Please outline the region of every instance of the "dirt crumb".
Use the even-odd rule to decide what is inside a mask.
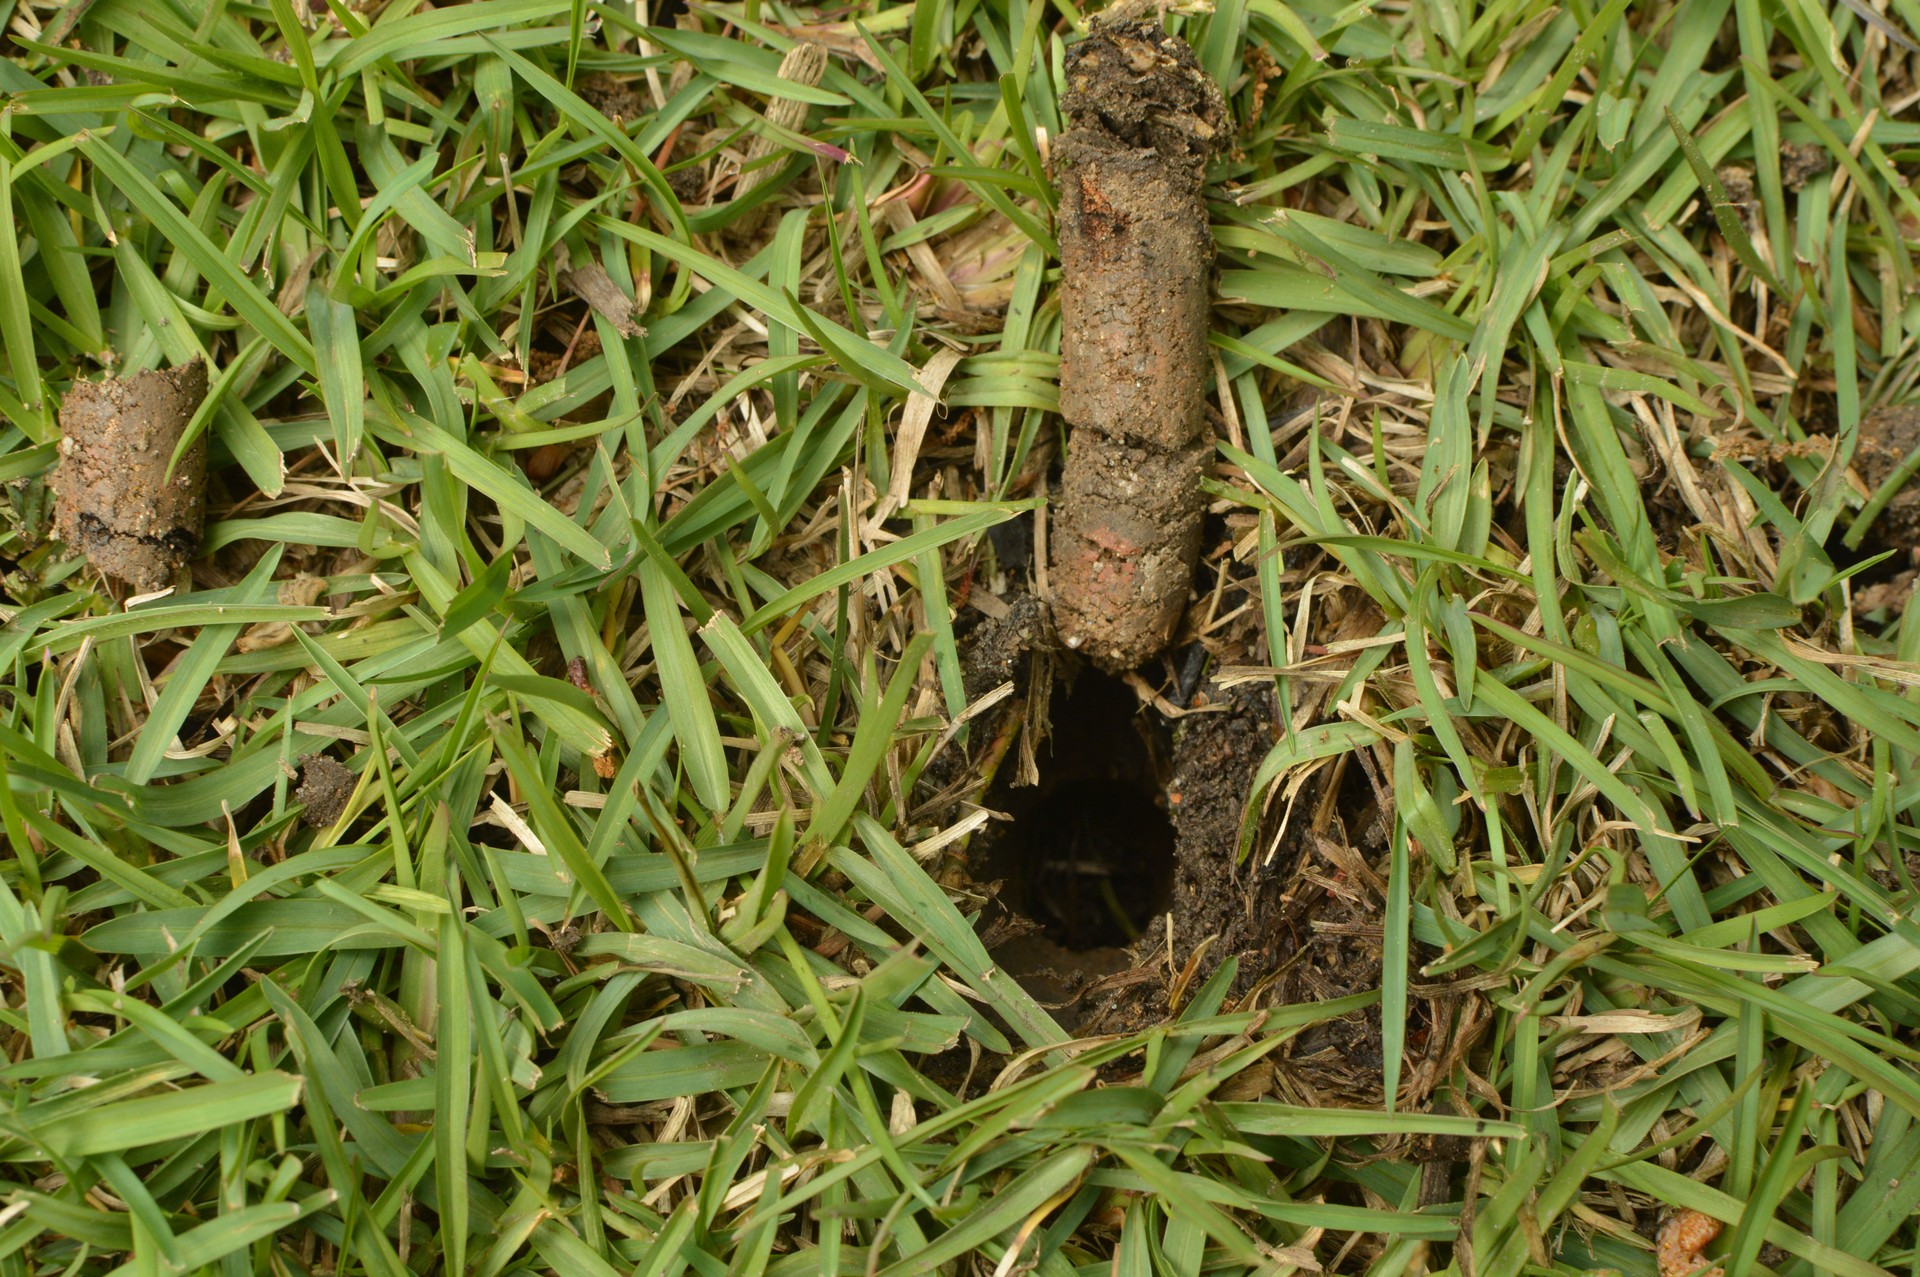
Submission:
[[[1018,593],[1004,600],[1008,610],[1004,617],[984,621],[973,630],[961,655],[964,689],[969,700],[976,699],[1004,683],[1017,679],[1025,667],[1029,652],[1043,640],[1045,625],[1043,610],[1036,597]]]
[[[170,480],[166,474],[175,450],[208,390],[205,363],[198,359],[182,366],[99,382],[75,380],[60,409],[60,462],[52,480],[56,496],[54,535],[85,555],[97,569],[144,592],[165,588],[198,547],[204,522],[205,448],[198,440],[183,454]]]
[[[1782,148],[1781,171],[1783,184],[1789,189],[1798,191],[1816,177],[1826,174],[1831,169],[1832,157],[1823,145],[1811,143],[1785,143]]]
[[[1222,142],[1228,119],[1224,97],[1185,42],[1151,22],[1097,22],[1086,38],[1068,50],[1062,106],[1080,131],[1103,131],[1125,146],[1154,150],[1166,161],[1201,170]]]
[[[593,72],[580,77],[576,86],[581,97],[610,120],[632,121],[639,119],[648,105],[632,83],[605,72]]]
[[[306,759],[302,764],[301,781],[295,795],[296,801],[304,805],[303,822],[310,826],[323,828],[335,824],[344,813],[357,784],[357,777],[350,769],[327,755],[317,754]]]
[[[1864,586],[1854,591],[1851,602],[1856,619],[1869,619],[1874,613],[1884,611],[1891,617],[1901,617],[1920,586],[1920,571],[1910,569],[1899,573],[1891,580]]]
[[[1868,413],[1860,425],[1858,446],[1853,464],[1871,494],[1897,473],[1910,455],[1920,446],[1920,405],[1904,405],[1878,408]],[[1920,545],[1920,480],[1910,474],[1877,519],[1872,535],[1881,546],[1910,549]],[[1900,562],[1901,569],[1913,565]]]
[[[1727,164],[1716,170],[1716,175],[1724,190],[1728,200],[1740,213],[1742,219],[1750,222],[1755,202],[1756,190],[1753,168],[1744,164]]]

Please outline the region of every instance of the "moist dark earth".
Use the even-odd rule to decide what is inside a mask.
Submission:
[[[313,827],[326,827],[335,824],[346,810],[357,783],[357,776],[341,763],[324,754],[316,754],[304,760],[301,772],[301,782],[295,794],[296,801],[304,805],[303,821]]]
[[[1920,446],[1920,406],[1885,407],[1871,412],[1861,421],[1858,446],[1852,463],[1871,493],[1887,481]],[[1920,485],[1909,481],[1897,491],[1880,515],[1873,532],[1876,542],[1890,548],[1904,547],[1910,550],[1920,545]],[[1900,563],[1901,568],[1913,567],[1912,563]]]
[[[1241,824],[1253,775],[1278,736],[1274,698],[1267,687],[1200,685],[1191,710],[1172,722],[1125,684],[1048,645],[1042,611],[1017,596],[1004,619],[980,623],[967,638],[965,666],[971,695],[1010,680],[1023,690],[1051,681],[1037,784],[1021,786],[1004,777],[991,788],[986,805],[1013,818],[984,830],[966,860],[975,891],[986,900],[979,927],[993,954],[1068,1031],[1084,1036],[1133,1032],[1165,1021],[1230,958],[1235,964],[1228,1005],[1269,1006],[1320,1001],[1378,989],[1381,975],[1381,921],[1377,897],[1341,887],[1342,868],[1381,861],[1377,799],[1354,768],[1352,784],[1326,834],[1311,834],[1323,787],[1310,781],[1292,827],[1275,843],[1279,813],[1268,813],[1245,863],[1239,861]],[[1382,1054],[1378,1011],[1372,1009],[1308,1029],[1276,1057],[1293,1094],[1352,1102],[1378,1098]],[[1054,672],[1050,680],[1031,679],[1031,665],[1045,661]],[[1000,709],[1008,719],[1024,712],[1017,700]]]

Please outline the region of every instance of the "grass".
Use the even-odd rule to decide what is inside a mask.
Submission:
[[[1365,769],[1392,793],[1390,833],[1366,877],[1333,882],[1384,975],[1349,998],[1273,1006],[1229,963],[1194,978],[1173,1021],[1073,1042],[985,949],[930,775],[950,764],[984,803],[995,742],[970,723],[956,625],[996,573],[987,530],[1044,505],[1059,334],[1046,140],[1061,132],[1056,69],[1084,15],[1027,0],[922,0],[816,12],[767,0],[699,5],[676,20],[590,0],[481,0],[473,4],[22,0],[0,68],[0,557],[1,1036],[0,1273],[771,1274],[1653,1273],[1653,1227],[1680,1208],[1719,1219],[1728,1271],[1864,1275],[1918,1269],[1920,615],[1886,516],[1899,489],[1850,472],[1871,409],[1916,395],[1920,3],[1219,0],[1166,14],[1228,92],[1240,131],[1209,186],[1219,243],[1217,525],[1246,604],[1196,612],[1216,663],[1281,706],[1240,849],[1255,862],[1334,831],[1327,798]],[[163,599],[129,599],[48,537],[58,404],[71,379],[178,364],[210,361],[211,522],[191,580]],[[1304,1094],[1285,1054],[1309,1025],[1372,1015],[1381,1050],[1371,1094]],[[324,750],[357,777],[340,820],[302,824],[297,765]],[[832,52],[817,87],[777,75],[801,37]]]

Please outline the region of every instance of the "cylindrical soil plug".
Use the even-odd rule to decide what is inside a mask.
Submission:
[[[52,480],[56,496],[54,535],[82,552],[96,568],[143,591],[165,588],[198,546],[204,522],[205,449],[197,440],[180,459],[170,479],[166,473],[175,450],[208,390],[205,362],[197,359],[181,367],[99,382],[76,380],[60,408],[60,462]]]
[[[1163,649],[1184,608],[1199,547],[1203,509],[1199,485],[1211,447],[1203,412],[1211,376],[1207,337],[1214,247],[1202,193],[1206,163],[1226,136],[1225,100],[1186,44],[1150,23],[1097,21],[1088,37],[1068,51],[1062,104],[1072,124],[1059,142],[1062,287],[1061,412],[1073,429],[1050,549],[1055,626],[1066,642],[1109,671],[1129,670]]]
[[[1062,271],[1061,413],[1071,425],[1119,438],[1144,439],[1166,447],[1183,447],[1202,433],[1204,397],[1212,376],[1207,342],[1214,244],[1202,195],[1203,159],[1132,145],[1103,128],[1076,123],[1061,140],[1060,249]],[[1179,67],[1211,86],[1197,66]],[[1075,72],[1082,74],[1093,54],[1079,58]]]

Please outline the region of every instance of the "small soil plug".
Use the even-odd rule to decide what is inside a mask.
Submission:
[[[358,783],[358,778],[350,769],[326,755],[317,754],[305,759],[301,771],[301,781],[294,799],[305,807],[301,820],[310,826],[324,828],[335,824],[345,812]]]
[[[166,468],[209,387],[204,363],[199,358],[179,367],[99,382],[76,380],[59,410],[63,437],[53,484],[57,500],[53,533],[61,540],[82,552],[97,569],[144,592],[165,588],[199,545],[204,520],[205,448],[199,440],[189,447],[168,479]]]
[[[1091,34],[1067,52],[1062,104],[1072,124],[1059,141],[1062,289],[1061,412],[1074,431],[1051,539],[1055,624],[1065,641],[1110,672],[1131,669],[1164,648],[1183,609],[1199,547],[1204,506],[1199,485],[1210,451],[1203,400],[1211,378],[1207,334],[1214,247],[1202,193],[1206,164],[1226,138],[1227,111],[1221,93],[1186,44],[1151,23],[1097,20]]]

